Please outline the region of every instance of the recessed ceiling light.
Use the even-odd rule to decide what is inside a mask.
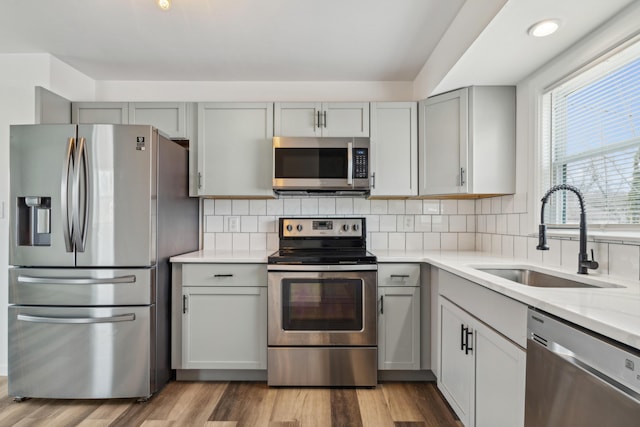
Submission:
[[[159,7],[163,10],[168,10],[171,6],[171,0],[157,0],[157,3]]]
[[[560,21],[557,19],[548,19],[536,23],[531,26],[528,30],[528,34],[534,37],[545,37],[552,34],[557,31],[560,25]]]

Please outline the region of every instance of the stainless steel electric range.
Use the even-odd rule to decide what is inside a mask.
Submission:
[[[276,386],[376,386],[377,380],[377,261],[375,256],[366,250],[366,218],[279,218],[279,250],[268,257],[268,385]]]

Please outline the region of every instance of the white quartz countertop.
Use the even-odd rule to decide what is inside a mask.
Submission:
[[[502,257],[479,252],[423,251],[396,251],[374,250],[380,263],[405,262],[424,262],[445,270],[528,305],[535,307],[547,312],[640,350],[640,281],[630,281],[606,275],[592,274],[586,276],[570,271],[551,268],[528,261]],[[473,266],[506,266],[504,265],[524,267],[530,266],[570,279],[604,285],[612,284],[620,287],[569,288],[546,288],[526,286],[477,270]],[[197,251],[192,253],[171,257],[170,262],[191,263],[266,263],[270,251],[241,252]]]

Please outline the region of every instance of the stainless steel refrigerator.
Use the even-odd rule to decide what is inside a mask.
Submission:
[[[170,256],[198,249],[198,201],[188,197],[188,154],[185,148],[165,138],[149,125],[15,125],[10,128],[10,241],[8,281],[9,298],[8,317],[8,394],[20,398],[146,398],[161,388],[170,378]]]

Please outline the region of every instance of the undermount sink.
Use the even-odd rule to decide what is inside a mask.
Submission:
[[[494,275],[523,285],[537,287],[560,288],[607,288],[609,287],[616,288],[621,286],[608,283],[599,282],[596,284],[573,280],[550,274],[545,273],[538,271],[525,268],[475,267],[476,270]]]

